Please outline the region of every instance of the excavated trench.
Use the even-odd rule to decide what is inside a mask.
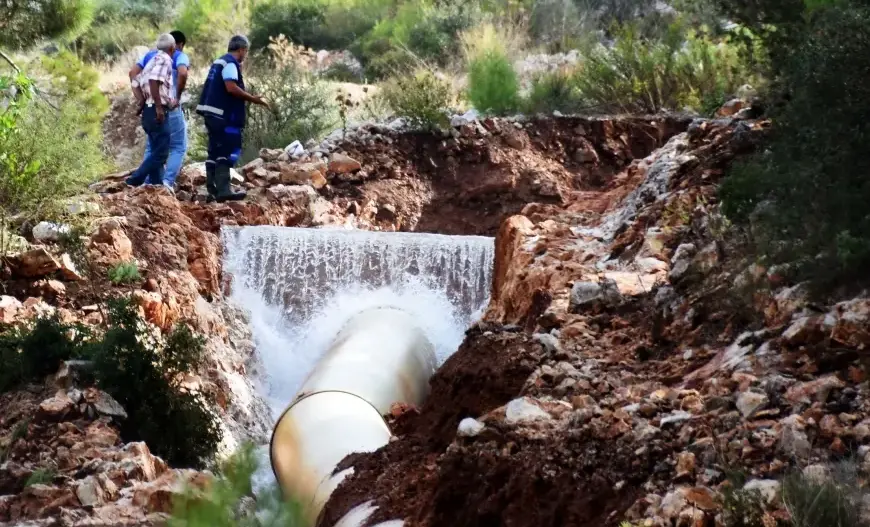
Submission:
[[[364,519],[341,525],[362,525],[404,518],[409,525],[495,525],[508,509],[527,518],[516,525],[563,525],[600,520],[588,511],[602,510],[600,500],[628,500],[597,489],[595,477],[588,477],[584,500],[554,485],[543,489],[533,473],[522,472],[522,462],[472,467],[457,459],[441,473],[430,469],[450,444],[462,417],[481,415],[515,398],[542,357],[542,346],[519,328],[481,325],[465,333],[481,316],[489,300],[496,249],[493,237],[504,219],[534,202],[564,208],[589,193],[606,191],[623,183],[613,178],[634,159],[645,157],[689,124],[681,119],[563,119],[521,126],[504,121],[487,121],[458,131],[466,140],[449,141],[428,135],[404,134],[389,142],[343,144],[343,149],[367,168],[363,181],[335,181],[330,201],[362,217],[367,202],[381,205],[370,223],[375,227],[408,231],[401,233],[274,227],[223,227],[224,271],[232,276],[231,300],[251,312],[251,324],[262,368],[256,375],[275,418],[298,396],[310,373],[348,337],[341,330],[362,313],[388,308],[400,311],[432,347],[439,368],[425,389],[431,393],[419,408],[398,405],[384,421],[397,440],[375,452],[349,455],[331,473],[347,476],[321,512],[317,525],[334,526],[352,509]],[[371,351],[359,374],[380,360],[379,350],[351,350],[351,355]],[[481,472],[487,485],[464,486],[469,470]],[[364,345],[392,339],[389,331],[383,331]],[[308,442],[329,449],[331,439],[313,437]],[[312,462],[333,466],[338,460]],[[322,419],[333,413],[324,405]],[[294,437],[307,434],[303,429],[293,431]],[[376,507],[358,509],[373,500]],[[394,400],[417,405],[420,400]],[[331,385],[326,391],[344,390]]]

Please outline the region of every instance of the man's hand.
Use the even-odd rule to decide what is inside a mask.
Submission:
[[[156,118],[157,122],[161,124],[164,122],[165,118],[165,112],[163,106],[157,103],[156,108]]]
[[[254,95],[252,101],[255,104],[261,105],[262,106],[270,110],[271,110],[271,106],[268,101],[267,101],[260,96],[258,95]]]

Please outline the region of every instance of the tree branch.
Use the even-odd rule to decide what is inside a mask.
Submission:
[[[2,57],[16,72],[17,73],[21,73],[20,69],[10,57],[2,50],[0,50],[0,57]]]

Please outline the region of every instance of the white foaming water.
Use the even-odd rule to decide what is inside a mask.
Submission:
[[[276,419],[291,400],[305,378],[341,328],[350,318],[367,308],[389,306],[402,309],[414,315],[434,346],[440,363],[458,348],[465,330],[482,312],[488,301],[494,253],[493,238],[422,234],[269,227],[226,227],[221,231],[225,248],[224,270],[233,277],[231,301],[249,310],[255,342],[263,368],[259,380],[261,393],[268,401]]]

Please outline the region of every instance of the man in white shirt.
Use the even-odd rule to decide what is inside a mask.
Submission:
[[[177,107],[178,103],[176,99],[177,94],[174,84],[172,56],[176,47],[175,38],[167,33],[158,36],[156,48],[158,52],[148,63],[137,79],[145,97],[145,106],[142,113],[142,126],[147,135],[151,150],[151,155],[146,157],[138,169],[128,179],[158,184],[162,182],[163,168],[169,156],[171,129],[166,117],[168,112]]]

